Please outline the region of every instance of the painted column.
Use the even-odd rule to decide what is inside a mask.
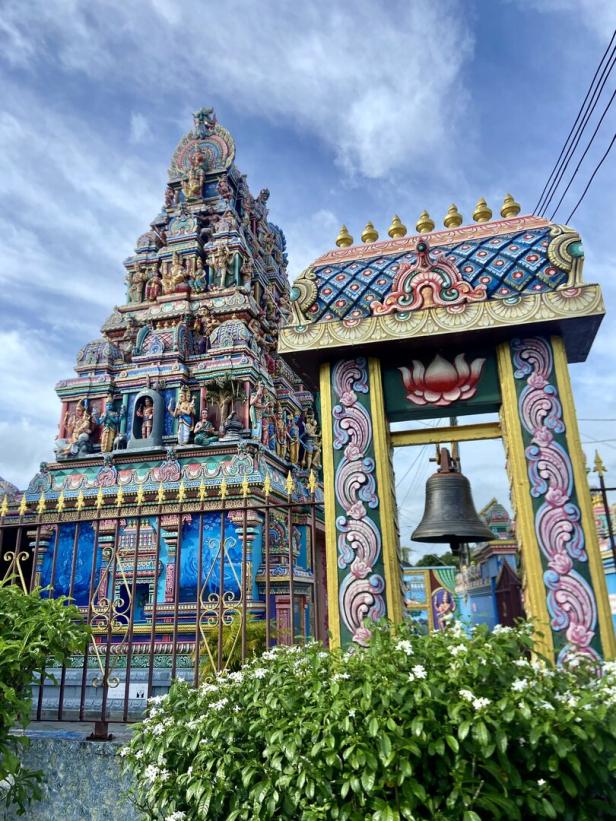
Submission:
[[[594,659],[614,657],[615,641],[609,610],[605,580],[601,568],[597,537],[573,402],[564,347],[561,338],[534,337],[514,340],[499,346],[498,357],[503,404],[501,412],[514,509],[516,514],[516,533],[522,554],[526,613],[536,622],[539,648],[562,664],[572,653],[582,653]]]
[[[400,575],[397,560],[397,537],[395,527],[395,509],[379,361],[359,358],[322,364],[320,377],[325,501],[329,626],[334,647],[354,642],[365,644],[371,633],[363,622],[386,617],[394,621],[401,620]]]

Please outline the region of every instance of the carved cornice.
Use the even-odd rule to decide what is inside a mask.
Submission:
[[[355,320],[330,321],[307,325],[287,326],[280,331],[278,352],[283,355],[303,351],[314,351],[413,338],[414,339],[465,332],[502,328],[514,328],[526,325],[588,317],[601,317],[605,310],[600,287],[594,283],[577,287],[520,296],[513,300],[496,299],[455,306],[451,308],[437,307],[417,311],[404,315],[373,316]]]

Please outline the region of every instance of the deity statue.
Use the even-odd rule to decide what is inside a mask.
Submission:
[[[182,262],[181,258],[177,252],[174,252],[171,263],[167,262],[163,279],[163,294],[169,294],[178,291],[187,290],[186,282],[187,278],[187,273]]]
[[[207,290],[207,273],[204,269],[202,258],[197,256],[196,264],[192,279],[192,289],[197,293],[201,293]]]
[[[175,193],[173,188],[168,185],[165,190],[165,194],[164,203],[166,208],[172,208],[175,203]]]
[[[170,402],[168,408],[169,412],[178,420],[178,428],[177,437],[179,446],[188,444],[193,427],[195,414],[195,403],[192,397],[188,386],[183,386],[180,393],[180,400],[174,408]]]
[[[190,167],[186,179],[182,181],[182,189],[186,198],[193,199],[201,196],[205,177],[205,173],[202,165],[205,159],[201,151],[197,149],[190,159]]]
[[[243,259],[241,264],[240,271],[241,283],[246,286],[249,287],[252,281],[252,277],[254,269],[253,261],[249,258]]]
[[[309,471],[314,465],[314,456],[316,448],[317,432],[317,424],[315,418],[311,415],[306,418],[304,425],[304,430],[301,438],[301,442],[303,446],[304,452],[302,463],[302,467]]]
[[[228,287],[229,281],[229,273],[231,266],[233,255],[228,246],[223,244],[215,247],[211,252],[208,258],[208,262],[212,269],[211,283],[214,288],[223,288]]]
[[[102,427],[100,442],[101,452],[108,453],[113,450],[115,440],[119,430],[122,417],[122,413],[114,410],[113,402],[113,398],[110,394],[105,401],[103,413],[99,415],[95,413],[94,418],[95,423]]]
[[[205,108],[205,107],[193,113],[193,122],[194,126],[193,131],[195,138],[206,138],[210,132],[214,127],[216,123],[216,117],[213,107]]]
[[[300,431],[297,416],[291,416],[287,429],[288,447],[288,456],[289,460],[292,464],[297,465],[299,461],[300,437]]]
[[[207,413],[207,409],[203,409],[200,415],[200,419],[196,424],[194,430],[194,444],[201,446],[206,446],[215,441],[217,441],[217,437],[214,425],[212,423],[208,418]]]
[[[146,396],[142,405],[136,411],[136,415],[142,419],[141,432],[140,438],[146,439],[150,437],[152,433],[154,414],[153,400],[148,396]]]
[[[162,292],[162,282],[156,266],[152,271],[151,278],[146,282],[145,294],[146,300],[154,302]]]
[[[249,407],[249,414],[251,430],[251,435],[256,439],[260,439],[262,434],[263,415],[263,411],[267,404],[264,394],[264,388],[263,383],[259,381],[255,392],[250,396]]]
[[[228,202],[232,199],[233,195],[233,190],[230,185],[225,175],[219,179],[217,187],[218,192],[222,199]]]
[[[216,233],[227,233],[235,230],[237,225],[237,221],[233,212],[228,209],[218,219],[216,226]]]
[[[288,439],[286,422],[285,422],[283,410],[279,409],[277,413],[275,422],[276,430],[276,451],[278,456],[283,459],[286,459],[287,455],[287,449]]]
[[[139,303],[143,301],[143,291],[144,285],[147,280],[147,275],[144,269],[139,266],[137,266],[133,272],[127,277],[129,286],[128,291],[128,301],[132,303]]]
[[[85,400],[80,400],[77,404],[74,413],[69,416],[66,425],[66,439],[58,439],[55,447],[57,459],[64,459],[70,456],[76,457],[91,452],[90,436],[92,429],[92,414],[87,408]]]

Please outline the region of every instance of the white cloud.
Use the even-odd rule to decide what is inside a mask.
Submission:
[[[141,143],[152,138],[152,131],[149,122],[145,116],[138,112],[133,112],[131,115],[130,128],[130,141],[135,144]]]
[[[545,13],[565,13],[575,15],[582,25],[587,28],[607,44],[616,24],[616,5],[613,0],[522,0],[516,0],[528,9],[529,7]]]
[[[277,121],[283,118],[327,144],[347,171],[378,179],[422,160],[429,153],[438,153],[443,166],[448,156],[448,138],[467,97],[460,75],[473,49],[463,16],[450,1],[383,4],[370,0],[340,5],[320,0],[307,4],[289,4],[281,0],[260,3],[232,1],[217,5],[214,12],[198,0],[175,5],[163,0],[80,4],[61,0],[36,0],[27,4],[11,2],[4,11],[4,51],[8,61],[31,65],[32,58],[49,56],[50,48],[61,67],[109,81],[132,77],[136,83],[166,91],[195,92],[199,101],[210,88],[241,110]],[[27,37],[38,46],[24,57],[23,40]],[[203,25],[207,19],[207,46],[203,42]]]

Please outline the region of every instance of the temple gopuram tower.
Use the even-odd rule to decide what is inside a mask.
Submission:
[[[325,606],[317,613],[325,575],[320,512],[320,438],[313,395],[277,353],[279,327],[287,322],[290,302],[284,234],[268,218],[268,189],[253,197],[235,162],[235,142],[210,109],[201,109],[172,155],[163,206],[126,261],[126,304],[116,307],[102,326],[100,337],[85,345],[77,354],[76,375],[57,384],[61,407],[55,464],[43,464],[22,498],[18,522],[36,525],[28,531],[29,558],[23,574],[60,595],[71,595],[95,626],[94,655],[100,660],[112,644],[111,666],[140,665],[139,654],[157,653],[154,668],[192,668],[208,654],[216,667],[217,640],[210,635],[218,624],[230,629],[235,620],[268,620],[269,642],[325,634]],[[100,678],[108,685],[111,677],[101,662]],[[301,510],[303,500],[313,502],[312,510]],[[3,510],[5,526],[12,516]],[[292,632],[289,601],[294,609]]]

